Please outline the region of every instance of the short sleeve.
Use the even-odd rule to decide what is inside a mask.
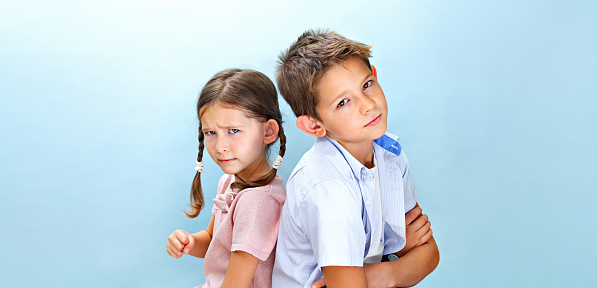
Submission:
[[[253,255],[261,261],[265,261],[272,252],[276,244],[279,226],[282,205],[271,196],[268,191],[251,189],[245,191],[238,195],[238,199],[233,212],[233,221],[232,242],[231,251],[243,251]]]
[[[363,264],[366,237],[361,216],[362,204],[362,198],[359,192],[351,190],[339,180],[327,180],[315,185],[312,190],[305,197],[299,207],[299,217],[305,232],[310,241],[314,255],[320,267],[331,266],[362,266]]]
[[[405,211],[409,211],[413,209],[417,202],[418,192],[411,173],[409,168],[409,164],[406,155],[402,149],[399,161],[400,161],[400,166],[403,172],[402,179],[403,180],[404,198]]]

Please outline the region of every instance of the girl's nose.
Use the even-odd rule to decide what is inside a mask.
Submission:
[[[215,147],[217,152],[224,152],[228,151],[228,148],[227,141],[226,141],[223,139],[218,139],[217,138]]]

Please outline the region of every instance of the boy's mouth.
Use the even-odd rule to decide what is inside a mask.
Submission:
[[[381,120],[381,114],[379,115],[363,127],[369,127],[377,125]]]

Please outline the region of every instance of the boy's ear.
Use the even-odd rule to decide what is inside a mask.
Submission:
[[[266,126],[264,138],[264,143],[266,144],[270,144],[274,142],[278,139],[279,127],[278,123],[274,119],[270,119],[266,122]]]
[[[296,124],[299,129],[304,132],[312,136],[321,137],[325,136],[326,135],[326,131],[317,120],[312,117],[306,115],[302,115],[297,118]]]
[[[375,78],[377,78],[377,73],[376,69],[374,65],[371,65],[371,70]]]

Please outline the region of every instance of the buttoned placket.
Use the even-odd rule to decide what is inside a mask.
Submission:
[[[375,208],[374,203],[374,197],[375,181],[374,176],[372,171],[363,166],[360,171],[360,179],[359,183],[362,193],[368,220],[370,229],[370,233],[369,237],[371,238],[374,234],[376,232],[377,226],[376,224],[379,216]]]
[[[380,181],[381,197],[382,203],[396,203],[395,207],[404,207],[404,192],[402,176],[403,172],[395,165],[388,165],[385,163],[392,163],[396,161],[397,155],[390,152],[382,151],[380,148],[379,154],[385,159],[378,167]],[[382,205],[382,213],[384,213],[384,221],[388,221],[388,223],[398,233],[399,239],[394,240],[400,243],[405,242],[405,220],[404,216],[405,211],[400,211],[403,213],[396,213],[396,211],[391,211],[387,210],[392,205]],[[403,247],[403,244],[398,244],[399,247]],[[383,175],[381,171],[385,171]]]
[[[374,183],[374,176],[371,170],[366,168],[367,167],[362,167],[360,173],[361,171],[360,179],[359,183],[361,187],[361,191],[363,191],[363,195],[365,204],[366,207],[370,207],[373,203],[372,204],[373,199]]]

